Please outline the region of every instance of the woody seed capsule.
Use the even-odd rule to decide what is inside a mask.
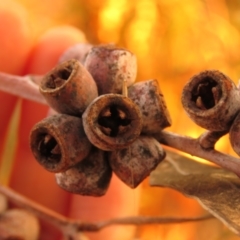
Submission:
[[[58,173],[55,174],[56,180],[58,185],[65,190],[72,193],[91,196],[100,196],[104,195],[108,188],[111,178],[112,172],[108,162],[106,153],[94,147],[93,147],[89,155],[82,161],[76,165],[64,172]]]
[[[182,103],[184,108],[192,120],[197,124],[202,127],[212,131],[224,131],[229,129],[234,118],[239,110],[240,102],[240,93],[235,84],[231,81],[229,77],[218,71],[204,71],[199,74],[194,76],[185,86],[183,90],[182,97]]]
[[[108,45],[103,45],[92,48],[89,52],[86,58],[84,65],[88,71],[89,71],[96,82],[98,89],[99,95],[109,93],[116,93],[120,94],[122,90],[122,83],[125,79],[128,87],[129,86],[134,83],[136,78],[137,68],[136,58],[134,54],[125,49],[116,47],[110,44]]]
[[[39,239],[40,228],[38,219],[34,215],[27,211],[22,209],[10,209],[3,213],[0,217],[0,239],[3,240],[35,240]]]
[[[86,134],[91,143],[95,146],[103,150],[107,151],[111,151],[124,148],[128,146],[140,135],[142,128],[142,120],[141,113],[138,107],[128,98],[118,94],[105,94],[107,95],[102,95],[97,98],[90,104],[86,110],[83,115],[83,126]]]
[[[119,178],[126,184],[130,187],[133,188],[137,187],[156,167],[165,157],[165,153],[163,149],[156,139],[146,136],[141,136],[136,140],[127,148],[111,152],[110,155],[109,162],[112,169]]]
[[[63,171],[69,168],[84,159],[89,153],[91,149],[91,144],[87,138],[84,132],[82,124],[82,119],[73,116],[62,114],[57,114],[44,119],[35,125],[31,132],[30,139],[30,144],[33,154],[36,159],[43,167],[49,171],[54,172],[58,172]]]
[[[93,79],[89,72],[84,68],[78,60],[74,59],[62,63],[58,65],[52,70],[44,76],[40,85],[40,91],[45,98],[48,103],[52,108],[58,112],[77,116],[81,116],[83,112],[86,108],[90,102],[98,96],[97,88],[96,84]]]
[[[78,60],[81,64],[84,64],[86,58],[88,53],[93,46],[91,44],[85,43],[78,43],[68,48],[61,56],[59,60],[59,63],[62,63],[69,60],[74,59]]]
[[[140,108],[142,115],[143,122],[142,133],[149,134],[157,133],[163,129],[171,125],[171,119],[165,103],[165,101],[157,80],[147,80],[149,81],[140,82],[136,83],[128,88],[128,97]]]

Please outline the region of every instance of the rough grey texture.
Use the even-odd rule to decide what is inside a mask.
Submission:
[[[140,109],[142,114],[143,124],[142,133],[149,134],[156,133],[167,127],[171,125],[171,120],[170,115],[167,109],[163,94],[160,89],[159,84],[157,80],[149,80],[147,81],[139,82],[129,87],[128,92],[128,97],[133,100],[133,101]]]
[[[141,136],[136,140],[127,148],[110,153],[109,161],[112,169],[121,180],[125,183],[132,188],[136,188],[165,157],[165,153],[161,146],[154,138],[145,136]]]
[[[86,59],[84,65],[88,71],[89,71],[96,82],[98,89],[99,94],[114,93],[122,93],[122,88],[123,80],[126,80],[128,87],[135,82],[137,71],[137,64],[135,55],[129,51],[125,49],[116,47],[116,46],[110,44],[108,45],[102,45],[94,47],[90,50]]]
[[[107,156],[106,152],[105,152],[93,147],[88,157],[73,167],[64,172],[59,173],[55,174],[57,183],[59,186],[67,191],[77,194],[92,196],[100,196],[104,195],[108,188],[111,178],[112,172],[107,160]]]

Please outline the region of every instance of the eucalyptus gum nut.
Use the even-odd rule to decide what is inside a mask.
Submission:
[[[142,115],[143,125],[142,129],[142,133],[149,134],[157,133],[163,129],[171,125],[171,120],[170,115],[166,106],[165,100],[160,88],[158,81],[154,79],[155,80],[150,80],[136,83],[128,88],[128,97],[140,108]]]
[[[8,210],[4,213],[0,215],[0,239],[3,240],[35,240],[39,239],[40,228],[38,219],[33,215],[25,210],[19,209],[11,209],[9,210]]]
[[[102,95],[97,98],[91,103],[83,114],[82,118],[83,120],[83,126],[86,134],[90,142],[95,146],[103,150],[107,151],[111,151],[124,148],[128,146],[140,135],[142,128],[142,118],[141,113],[138,107],[134,104],[132,100],[122,95],[116,94],[105,94],[107,95]]]
[[[165,152],[157,140],[152,137],[144,136],[140,136],[137,140],[132,143],[129,147],[120,150],[114,151],[110,153],[109,162],[112,169],[117,176],[127,185],[132,188],[136,188],[151,172],[151,171],[155,169],[160,162],[165,158],[166,154]]]
[[[61,56],[59,60],[59,64],[60,63],[73,59],[79,60],[78,61],[82,64],[84,64],[85,61],[88,54],[88,53],[93,46],[91,44],[85,43],[78,43],[68,48]]]
[[[42,80],[39,87],[41,93],[44,97],[49,105],[58,112],[76,116],[81,116],[84,111],[89,104],[94,99],[98,96],[97,86],[91,75],[82,65],[78,60],[74,59],[62,63],[58,65],[45,75]]]
[[[33,154],[37,161],[47,170],[51,172],[57,172],[64,171],[79,162],[83,160],[88,155],[90,151],[92,146],[85,134],[82,123],[82,119],[77,117],[63,114],[57,114],[46,118],[41,121],[34,126],[31,132],[30,137],[30,146]]]
[[[64,172],[58,173],[55,174],[57,184],[63,189],[69,192],[82,195],[93,196],[101,196],[105,194],[108,188],[112,175],[112,171],[107,160],[107,153],[94,147],[93,147],[89,155],[82,161],[76,165]]]
[[[230,142],[233,149],[240,157],[240,114],[239,112],[237,116],[234,120],[230,129],[229,134]]]
[[[137,70],[137,63],[135,55],[129,51],[125,49],[114,46],[115,45],[102,45],[94,47],[90,50],[86,58],[84,65],[91,74],[96,82],[98,89],[99,95],[103,94],[112,93],[116,93],[120,94],[122,91],[122,86],[123,80],[126,80],[127,86],[129,86],[133,84],[136,78]]]
[[[229,130],[232,122],[240,108],[240,92],[230,78],[218,71],[213,70],[211,71],[204,71],[199,74],[192,77],[188,83],[184,86],[182,94],[182,103],[185,110],[191,119],[197,124],[202,127],[211,131],[222,131]]]

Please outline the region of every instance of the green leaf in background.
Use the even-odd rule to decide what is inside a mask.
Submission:
[[[240,179],[235,174],[220,168],[213,166],[200,163],[189,159],[185,157],[172,152],[167,151],[167,158],[150,174],[150,185],[153,186],[169,187],[181,192],[185,195],[197,199],[202,206],[227,226],[231,230],[240,236]]]
[[[20,98],[17,102],[12,114],[8,127],[5,141],[3,153],[0,159],[0,183],[4,185],[8,185],[10,178],[14,162],[14,158],[17,146],[17,141],[18,129],[20,120],[21,108],[21,100]]]

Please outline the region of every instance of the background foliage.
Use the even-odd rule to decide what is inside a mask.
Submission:
[[[134,0],[130,1],[124,0],[64,0],[60,1],[56,0],[49,1],[45,0],[14,0],[24,7],[23,14],[31,29],[33,42],[42,34],[52,27],[65,24],[69,24],[82,30],[86,35],[87,40],[94,44],[113,42],[120,46],[127,48],[137,55],[138,63],[138,81],[154,78],[158,79],[173,120],[173,125],[169,130],[190,136],[197,137],[203,130],[190,121],[184,112],[180,101],[182,88],[189,78],[200,71],[208,69],[218,69],[230,77],[236,83],[240,75],[240,2],[232,0],[167,0]],[[142,185],[141,201],[139,210],[140,214],[163,215],[194,216],[204,212],[195,200],[189,199],[172,190],[152,188],[148,188],[148,179]],[[196,224],[191,223],[182,225],[156,226],[146,226],[138,228],[139,239],[161,239],[168,240],[207,239],[238,239],[220,223],[214,220]],[[17,127],[17,121],[8,123],[12,141],[8,141],[10,137],[7,133],[1,145],[2,152],[2,159],[11,157],[12,152],[3,151],[11,144],[11,149],[16,148],[17,142],[12,139],[18,139],[10,129]],[[227,142],[227,138],[223,138],[218,144],[217,148],[227,153],[234,154]],[[16,106],[14,119],[18,119],[20,107]]]

